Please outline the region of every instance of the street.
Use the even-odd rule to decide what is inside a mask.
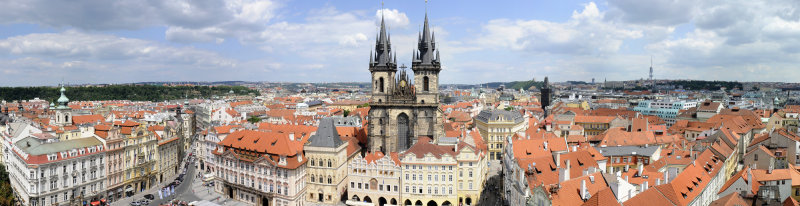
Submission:
[[[504,202],[502,198],[503,180],[500,161],[491,161],[491,163],[487,179],[485,185],[481,194],[481,199],[477,203],[478,206],[487,206],[504,205]]]
[[[151,194],[155,196],[155,198],[149,205],[155,206],[167,203],[175,199],[187,202],[188,203],[193,201],[206,200],[214,202],[223,205],[245,205],[243,203],[225,198],[214,192],[212,187],[203,186],[202,178],[197,178],[196,176],[199,171],[195,166],[196,159],[192,158],[187,159],[188,164],[184,177],[183,182],[175,188],[175,194],[159,199],[158,190],[167,185],[175,179],[177,175],[154,187],[130,197],[122,199],[110,204],[116,206],[128,206],[131,202],[136,201],[145,200],[144,195]]]

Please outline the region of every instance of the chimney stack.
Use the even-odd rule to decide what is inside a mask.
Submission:
[[[642,176],[643,168],[643,164],[639,164],[637,173],[638,173],[639,176]]]
[[[557,168],[560,168],[561,164],[561,162],[560,153],[556,153],[555,155],[555,159]]]
[[[643,192],[648,189],[648,182],[646,181],[644,181],[641,186],[641,191],[639,192]]]
[[[566,160],[566,168],[559,168],[559,183],[563,182],[572,178],[570,178],[569,160]]]
[[[588,199],[588,192],[585,180],[581,180],[581,195],[581,199],[585,201]]]
[[[747,175],[748,175],[747,178],[748,178],[747,181],[748,184],[746,189],[744,190],[747,191],[748,193],[752,193],[753,182],[752,171],[751,173],[751,168],[748,168]]]

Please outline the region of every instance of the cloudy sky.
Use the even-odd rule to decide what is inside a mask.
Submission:
[[[313,82],[369,81],[368,65],[370,52],[373,48],[381,14],[385,17],[400,63],[410,64],[412,49],[426,10],[425,1],[386,0],[382,8],[380,1],[356,0],[352,1],[280,0],[261,1],[239,0],[113,0],[0,0],[0,63],[0,86],[55,85],[62,81],[72,83],[124,83],[146,81],[223,81],[227,80]],[[554,81],[577,80],[586,81],[645,79],[653,56],[656,78],[755,81],[780,81],[797,82],[800,75],[800,0],[658,0],[556,1],[534,0],[486,1],[477,0],[455,1],[430,0],[427,5],[428,14],[436,35],[444,69],[440,76],[442,83],[473,83],[537,79],[548,76]]]

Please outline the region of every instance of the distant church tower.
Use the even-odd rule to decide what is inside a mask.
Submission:
[[[549,81],[547,76],[544,79],[544,83],[541,90],[540,99],[541,106],[544,112],[544,116],[541,118],[546,118],[549,113],[548,108],[546,107],[550,106],[552,94],[552,90],[549,85]]]
[[[435,38],[429,28],[428,19],[426,13],[423,31],[419,36],[417,48],[413,53],[412,58],[413,83],[408,78],[404,65],[399,72],[397,66],[396,54],[392,54],[391,49],[390,37],[386,32],[384,21],[382,17],[380,32],[377,37],[374,55],[370,54],[370,71],[372,75],[372,89],[369,115],[368,142],[369,151],[396,152],[404,151],[416,142],[418,137],[425,136],[437,141],[439,137],[444,136],[442,112],[439,106],[438,74],[441,70],[438,52],[435,42]]]
[[[55,125],[58,126],[68,126],[72,124],[72,113],[71,109],[68,105],[69,101],[65,94],[65,89],[62,84],[62,86],[60,89],[61,95],[59,99],[57,100],[58,104],[55,108]]]

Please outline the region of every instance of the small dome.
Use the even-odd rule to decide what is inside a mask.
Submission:
[[[61,91],[61,95],[59,99],[57,100],[60,104],[61,106],[61,104],[65,105],[67,105],[65,104],[69,102],[69,99],[65,96],[64,92],[66,91],[64,87],[62,86],[60,90]]]

